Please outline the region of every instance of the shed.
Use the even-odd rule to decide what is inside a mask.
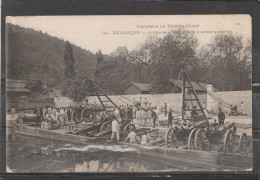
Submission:
[[[30,91],[29,89],[25,87],[27,82],[28,81],[23,80],[7,79],[6,80],[6,91],[9,92],[27,93],[31,92]]]
[[[150,84],[138,83],[134,83],[132,82],[124,88],[123,93],[125,95],[129,95],[144,94],[150,94],[151,90],[151,86]]]

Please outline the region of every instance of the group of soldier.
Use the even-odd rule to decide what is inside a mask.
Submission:
[[[34,114],[36,118],[36,125],[37,127],[40,123],[42,129],[50,129],[55,125],[64,125],[69,121],[71,120],[71,115],[72,109],[69,105],[69,107],[66,107],[54,108],[54,106],[44,106],[38,107],[40,106],[36,106],[32,109],[34,109]]]
[[[141,97],[140,96],[140,100],[138,101],[134,99],[133,101],[133,105],[126,105],[126,107],[122,105],[117,109],[117,107],[114,111],[114,115],[115,117],[112,123],[112,131],[111,140],[114,140],[115,136],[117,141],[119,141],[120,137],[119,133],[121,122],[123,117],[125,117],[131,120],[132,123],[135,119],[136,119],[139,126],[146,126],[155,127],[156,123],[157,115],[152,106],[151,108],[151,103],[148,103],[148,102],[145,97],[143,101]],[[130,132],[125,140],[128,141],[128,139],[131,143],[135,143],[137,141],[141,141],[138,137],[134,131],[134,129],[130,129]],[[142,137],[142,144],[146,144],[147,140],[148,140],[146,132]]]

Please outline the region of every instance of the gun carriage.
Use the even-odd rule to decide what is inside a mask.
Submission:
[[[221,126],[213,119],[208,117],[207,111],[203,108],[197,95],[193,87],[193,85],[187,72],[183,69],[181,73],[183,78],[183,87],[182,110],[182,119],[176,122],[175,126],[168,129],[166,133],[165,139],[165,143],[167,148],[177,148],[180,146],[187,145],[189,150],[193,150],[208,151],[213,150],[222,151],[226,153],[235,153],[233,152],[245,153],[249,149],[249,145],[248,138],[246,133],[242,133],[241,135],[236,134],[237,127],[235,123],[228,122]],[[187,112],[191,112],[191,116],[187,116]],[[208,91],[204,89],[208,94],[212,96]]]
[[[114,110],[117,109],[121,111],[125,111],[124,109],[120,110],[118,106],[113,102],[111,98],[109,98],[105,92],[100,88],[97,85],[93,80],[84,80],[81,89],[84,89],[88,84],[88,88],[92,91],[92,95],[97,97],[99,101],[100,105],[91,104],[87,104],[79,106],[74,107],[71,114],[71,119],[75,121],[77,123],[85,122],[91,125],[90,126],[90,127],[76,131],[76,134],[80,134],[90,132],[93,134],[93,132],[98,133],[97,136],[103,135],[106,134],[111,131],[111,123],[114,117]],[[122,132],[128,132],[131,128],[135,128],[134,124],[132,124],[130,119],[127,118],[125,113],[124,112],[125,116],[121,116],[121,123],[120,128]]]

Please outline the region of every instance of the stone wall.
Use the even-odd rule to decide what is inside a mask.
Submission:
[[[182,95],[183,94],[179,93],[177,94],[150,94],[132,95],[110,96],[109,97],[118,105],[122,105],[131,104],[131,103],[134,99],[139,100],[141,96],[143,100],[145,97],[151,104],[152,107],[163,107],[165,102],[167,103],[168,108],[172,108],[175,112],[181,112],[182,99]],[[217,97],[230,104],[236,105],[240,105],[241,101],[243,101],[245,105],[245,112],[250,115],[252,115],[252,92],[250,91],[226,91],[224,92],[216,92],[214,93]],[[59,97],[61,98],[56,98],[54,99],[56,108],[57,107],[59,107],[73,105],[75,104],[69,99],[65,97]],[[226,108],[215,100],[213,102],[213,113],[216,113],[219,106],[223,108],[227,113],[228,109],[229,108]],[[207,102],[207,95],[205,94],[198,94],[199,100],[200,98],[201,103],[206,102]],[[97,97],[91,96],[93,97],[88,97],[89,103],[94,103],[99,104],[99,101]]]
[[[252,91],[225,91],[223,92],[215,92],[214,94],[219,98],[225,102],[232,105],[237,105],[238,107],[239,112],[241,108],[241,106],[240,105],[242,101],[244,104],[244,110],[246,114],[251,115],[252,115]],[[214,101],[214,107],[213,109],[215,113],[216,111],[218,106],[223,107],[226,112],[229,111],[229,108],[225,107],[224,106],[223,104],[219,103],[215,100]]]
[[[120,105],[124,105],[131,104],[134,99],[139,101],[140,97],[144,100],[146,98],[153,108],[154,107],[164,107],[164,103],[166,103],[168,108],[172,108],[174,112],[181,112],[182,100],[182,95],[183,94],[180,93],[176,94],[151,94],[131,95],[112,96],[108,96],[119,106]],[[69,99],[65,97],[61,97],[63,98],[55,98],[55,106],[57,107],[61,107],[65,106],[74,105],[74,103]],[[93,97],[88,97],[89,103],[94,104],[99,104],[99,101],[97,97],[91,96]],[[204,94],[198,94],[199,98],[202,102],[206,102],[206,95]]]

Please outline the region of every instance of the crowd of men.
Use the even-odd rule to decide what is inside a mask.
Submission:
[[[128,105],[124,106],[122,105],[118,107],[120,108],[114,110],[114,115],[115,117],[112,122],[112,131],[111,140],[114,140],[116,136],[116,140],[119,141],[120,137],[119,133],[121,122],[123,117],[127,117],[128,120],[129,118],[132,122],[136,119],[139,126],[145,126],[154,127],[154,129],[156,125],[157,115],[154,109],[156,108],[152,107],[151,108],[151,103],[149,103],[146,99],[145,97],[143,100],[141,96],[139,100],[133,100],[133,105]],[[147,139],[148,141],[147,135],[144,134],[142,137],[142,143],[141,141],[138,137],[134,131],[134,129],[130,129],[130,132],[125,140],[128,141],[128,140],[132,143],[139,142],[143,144],[147,144]]]
[[[134,99],[133,101],[133,105],[125,105],[127,106],[121,105],[119,106],[119,110],[117,109],[116,108],[114,113],[115,115],[118,119],[120,121],[119,117],[125,117],[125,116],[129,119],[133,120],[136,119],[139,126],[144,126],[155,127],[156,125],[156,123],[157,115],[155,111],[155,107],[151,107],[151,103],[148,102],[145,97],[142,101],[142,97],[141,96],[139,101],[138,101]]]
[[[34,110],[34,114],[36,118],[36,125],[37,127],[40,123],[42,129],[50,129],[55,125],[64,125],[71,120],[72,107],[66,107],[54,108],[54,106],[40,106],[42,107],[37,106],[33,108]]]

